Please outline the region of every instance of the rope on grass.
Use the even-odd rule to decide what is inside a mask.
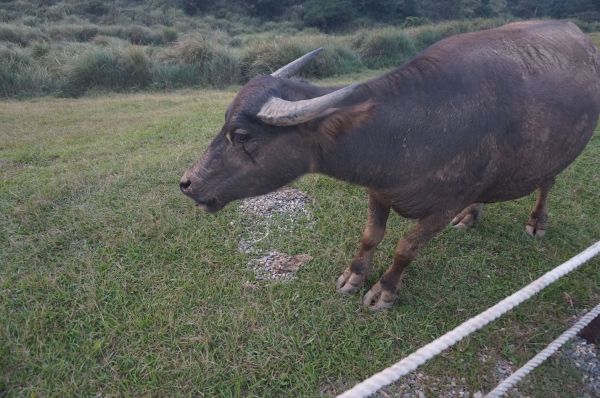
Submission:
[[[595,318],[600,314],[600,304],[599,304],[584,316],[572,327],[562,334],[523,366],[516,371],[503,381],[485,396],[487,398],[498,398],[503,396],[523,378],[553,354],[563,345],[577,334]]]
[[[478,330],[534,295],[563,276],[576,269],[592,258],[600,253],[600,240],[577,255],[550,271],[520,290],[478,315],[466,321],[451,331],[419,349],[395,364],[363,381],[337,397],[339,398],[358,398],[366,397],[383,387],[388,385],[414,370],[427,361],[453,345],[468,335]]]

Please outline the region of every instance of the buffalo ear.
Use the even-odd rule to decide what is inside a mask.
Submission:
[[[341,108],[333,108],[327,111],[325,115],[310,123],[311,130],[317,130],[317,133],[333,137],[361,126],[373,116],[375,106],[374,102],[369,100],[360,104]]]

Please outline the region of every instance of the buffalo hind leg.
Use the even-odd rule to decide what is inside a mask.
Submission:
[[[451,225],[457,229],[467,229],[473,226],[480,218],[482,214],[483,210],[483,203],[473,203],[464,209],[451,221]]]
[[[338,291],[344,293],[354,293],[362,287],[370,269],[373,256],[376,248],[383,238],[385,232],[386,224],[390,211],[390,207],[380,202],[373,194],[369,192],[369,199],[368,218],[367,223],[363,232],[360,248],[354,259],[338,279],[336,285]]]
[[[537,192],[537,196],[535,205],[530,214],[529,220],[526,225],[526,233],[532,237],[543,237],[548,227],[548,209],[547,202],[548,194],[555,182],[554,178],[539,186]]]
[[[366,294],[363,301],[364,305],[370,309],[375,311],[391,307],[397,298],[397,292],[400,286],[403,273],[408,265],[416,256],[419,250],[430,240],[447,225],[453,214],[438,214],[429,216],[419,220],[408,232],[405,236],[400,239],[396,247],[393,265],[386,271],[380,279]]]

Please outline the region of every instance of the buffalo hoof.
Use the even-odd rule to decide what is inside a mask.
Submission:
[[[476,222],[480,219],[482,212],[483,208],[483,204],[479,203],[474,203],[467,207],[463,210],[451,221],[451,225],[455,228],[459,230],[465,230],[473,227]]]
[[[383,288],[379,282],[378,282],[366,293],[363,300],[363,304],[371,310],[376,311],[387,309],[393,306],[397,298],[397,295]]]
[[[545,235],[546,231],[547,230],[539,228],[536,226],[534,226],[527,224],[525,228],[526,233],[531,237],[534,238],[541,238]]]
[[[348,267],[337,280],[336,285],[338,292],[348,294],[353,293],[359,290],[363,285],[365,281],[365,276],[357,274],[352,272]]]
[[[526,233],[531,237],[536,238],[540,238],[545,235],[548,223],[547,222],[547,215],[543,214],[543,215],[538,217],[532,216],[529,219],[525,228]]]

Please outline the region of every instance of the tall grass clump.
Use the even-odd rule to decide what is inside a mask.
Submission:
[[[408,31],[409,35],[413,37],[417,51],[420,51],[428,47],[441,39],[457,34],[493,28],[503,25],[512,21],[509,19],[495,18],[493,19],[477,19],[461,21],[454,21],[446,22],[435,25],[422,26]]]
[[[177,31],[171,28],[164,28],[162,32],[162,37],[163,35],[164,42],[169,43],[175,42],[178,38],[178,35]]]
[[[58,25],[50,26],[47,31],[51,39],[55,41],[71,41],[86,42],[91,40],[98,34],[99,30],[98,26],[89,24],[80,25],[78,24],[69,24],[67,25]]]
[[[50,52],[50,43],[46,41],[41,41],[34,43],[31,47],[31,52],[32,56],[36,58],[40,58],[46,55]]]
[[[0,97],[7,98],[21,98],[51,94],[56,91],[58,83],[50,74],[44,66],[36,64],[22,50],[16,49],[0,48]]]
[[[27,46],[31,41],[41,40],[45,38],[41,31],[24,25],[13,25],[5,23],[0,23],[0,42],[3,41],[12,43],[17,44],[21,46]]]
[[[66,75],[63,91],[64,96],[79,96],[92,89],[119,91],[130,89],[139,89],[147,86],[151,83],[150,63],[143,51],[135,46],[123,50],[97,49],[90,50],[79,57]]]
[[[154,64],[152,70],[152,87],[158,89],[173,89],[198,86],[200,83],[199,75],[196,68],[192,65],[188,64],[180,63],[175,60],[168,60]]]
[[[338,41],[318,39],[293,39],[265,40],[258,44],[249,45],[244,52],[241,59],[242,67],[242,74],[245,80],[250,79],[259,74],[268,74],[312,50],[322,46],[325,50],[312,62],[302,69],[301,75],[307,77],[325,77],[358,71],[363,68],[362,62],[358,56],[352,49]]]
[[[239,59],[230,50],[219,48],[215,52],[209,62],[204,65],[202,76],[201,84],[208,85],[213,87],[222,88],[234,84],[239,84],[241,81],[241,69]]]
[[[426,48],[445,37],[444,34],[439,28],[433,27],[425,27],[418,30],[414,35],[415,46],[417,50],[421,50]]]
[[[164,43],[164,37],[162,32],[156,32],[144,26],[135,25],[125,29],[124,33],[121,33],[120,38],[127,38],[132,44],[141,45],[148,45],[153,44],[158,45]]]
[[[390,28],[363,32],[356,37],[353,44],[360,56],[366,66],[370,68],[378,68],[396,66],[401,64],[416,54],[417,50],[415,42],[404,30]]]
[[[240,68],[239,61],[232,50],[213,44],[209,41],[203,38],[189,38],[179,42],[175,45],[175,56],[179,61],[192,67],[195,72],[197,84],[222,87],[240,82]]]
[[[203,38],[189,38],[177,42],[164,60],[154,65],[153,73],[153,85],[158,88],[176,88],[190,86],[209,86],[221,88],[241,82],[241,70],[239,60],[232,50],[214,44]]]

